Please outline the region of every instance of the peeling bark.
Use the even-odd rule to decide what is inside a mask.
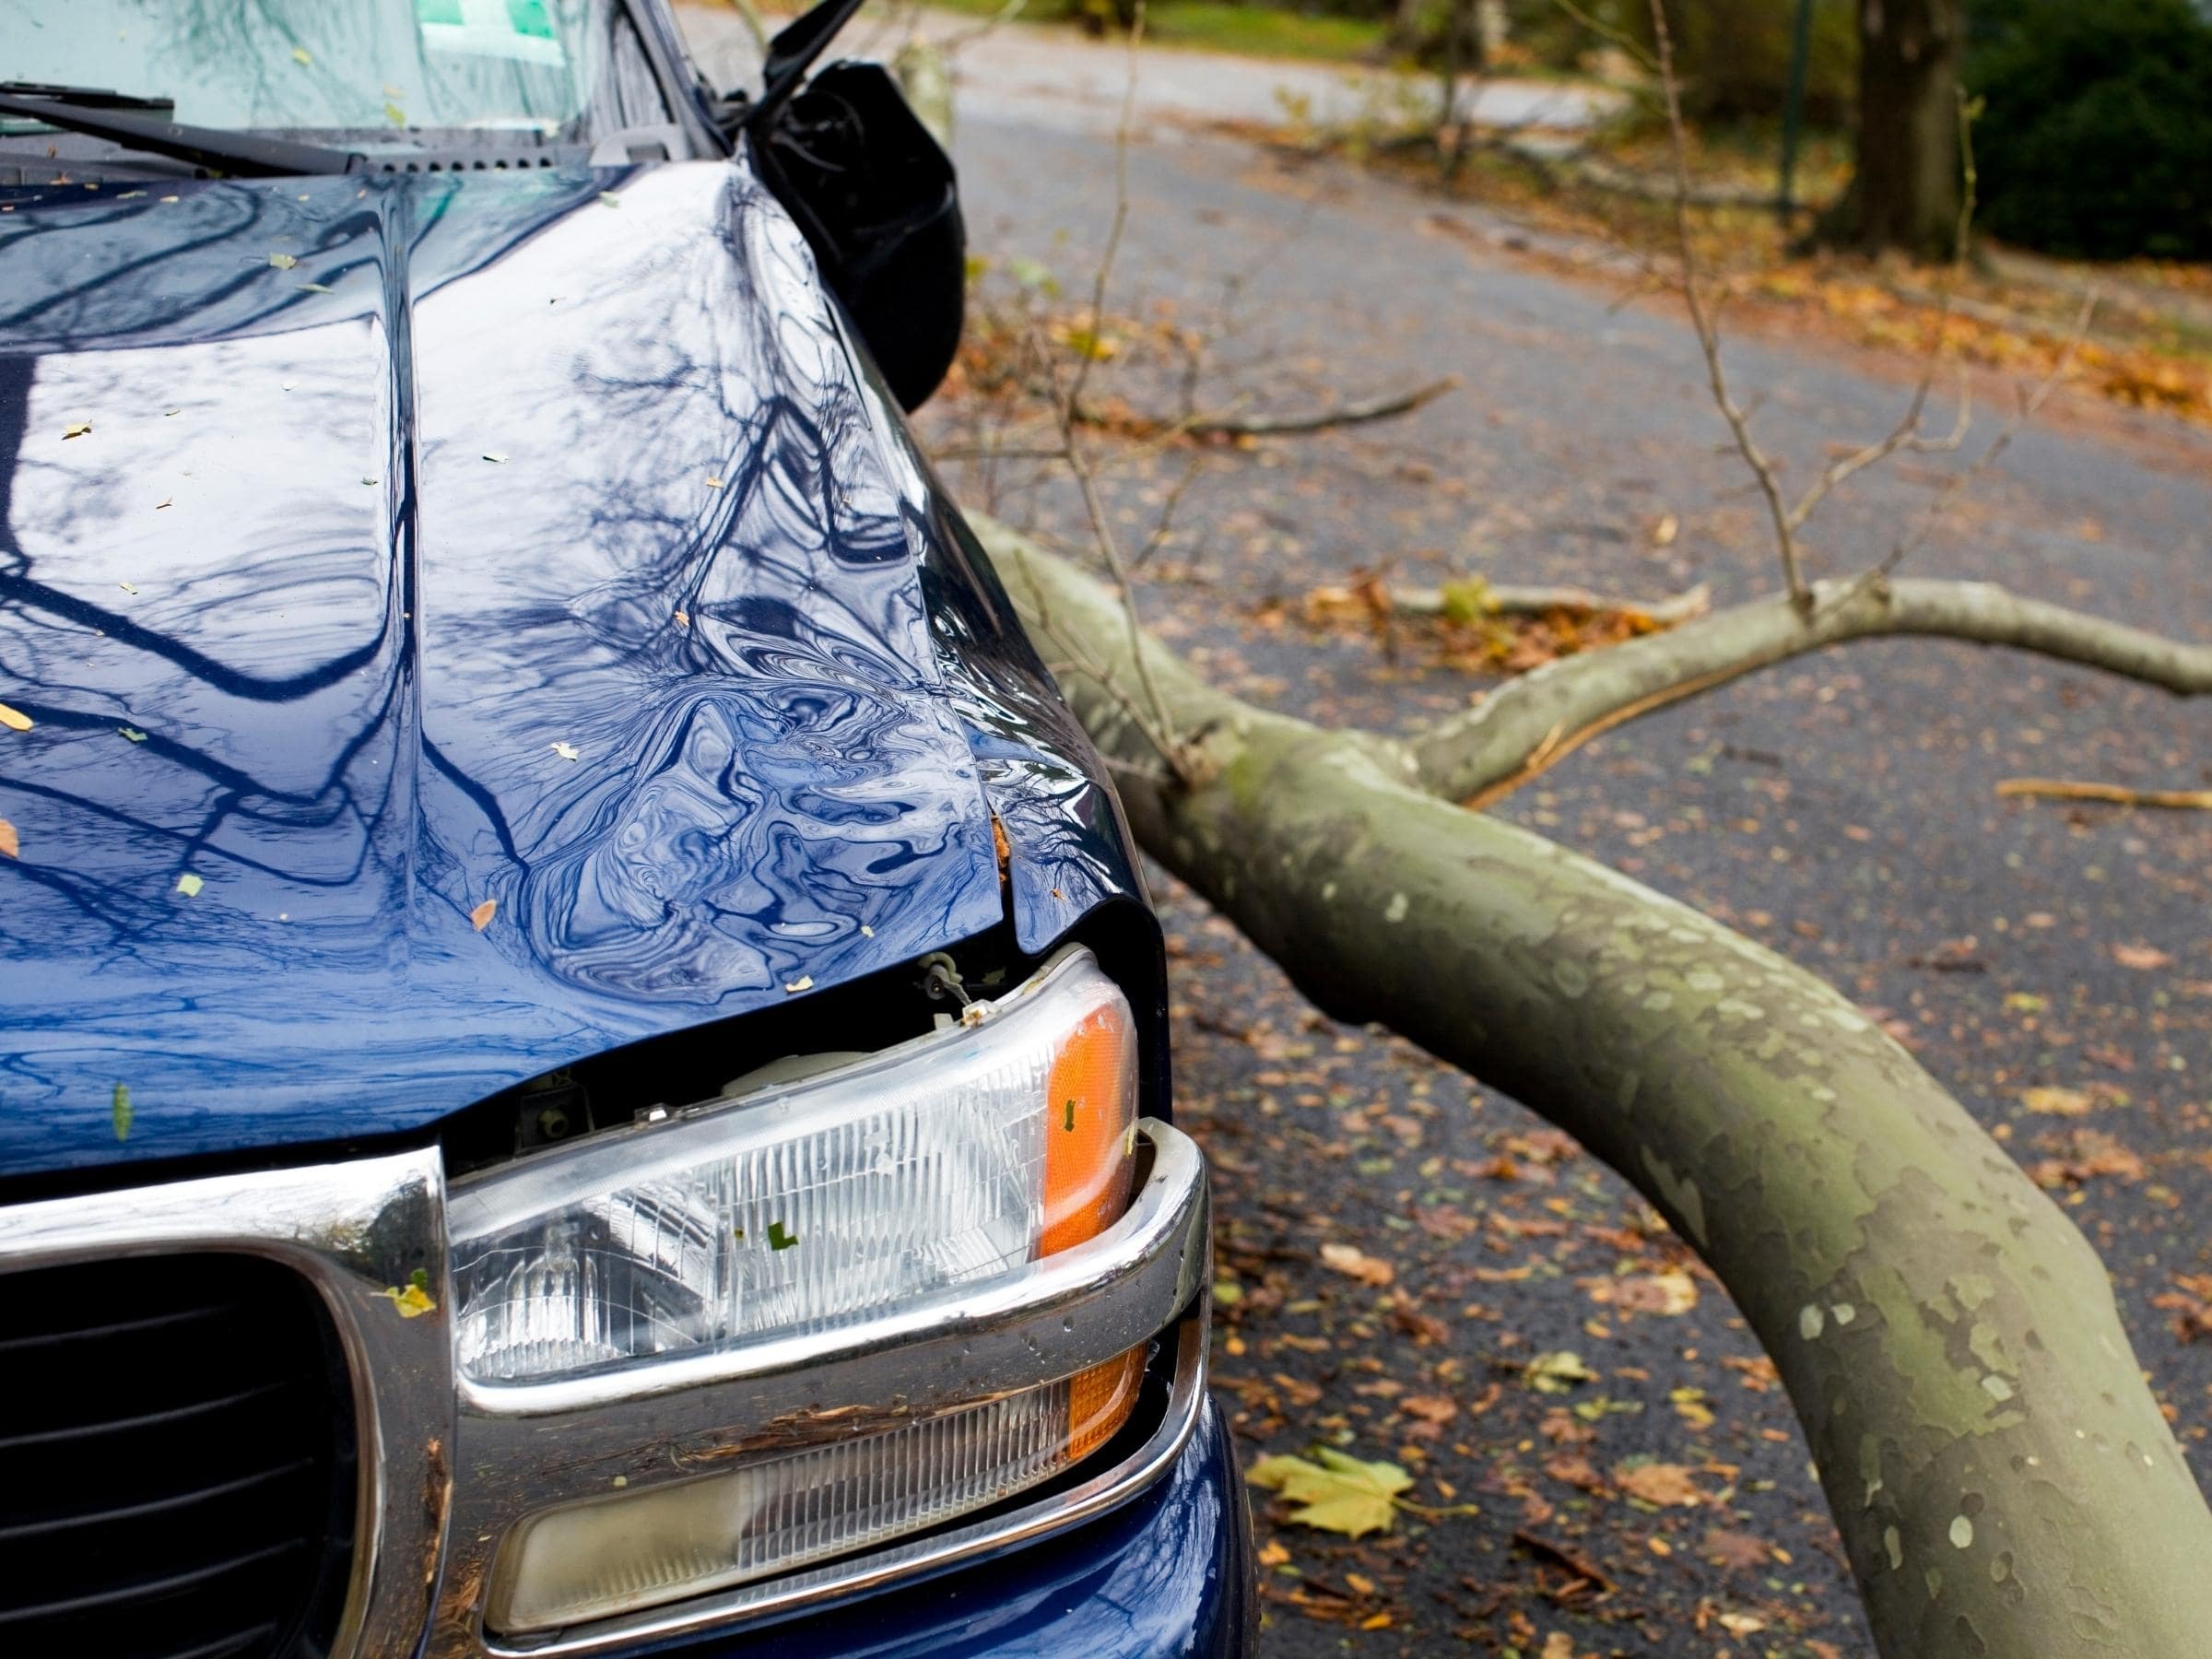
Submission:
[[[1102,749],[1133,771],[1123,794],[1139,839],[1284,967],[1303,992],[1339,1018],[1381,1021],[1556,1122],[1639,1188],[1715,1269],[1775,1361],[1798,1409],[1883,1654],[2190,1659],[2212,1632],[2212,1515],[2142,1379],[2098,1258],[2080,1234],[1933,1078],[1841,994],[1773,953],[1582,856],[1425,793],[1414,752],[1366,735],[1327,732],[1218,693],[1156,641],[1147,642],[1150,678],[1200,761],[1193,786],[1150,781],[1151,754],[1118,689],[1079,674],[1064,687]],[[1129,632],[1113,593],[987,520],[978,524],[1025,619],[1043,637],[1079,637],[1100,675],[1130,684]]]

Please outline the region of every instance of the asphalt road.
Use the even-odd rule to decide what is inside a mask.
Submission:
[[[1724,1294],[1705,1277],[1686,1313],[1600,1304],[1619,1266],[1672,1286],[1684,1257],[1622,1182],[1515,1107],[1386,1036],[1323,1020],[1227,925],[1162,878],[1175,963],[1180,1109],[1217,1160],[1222,1271],[1241,1299],[1223,1310],[1216,1381],[1250,1456],[1328,1443],[1407,1466],[1434,1515],[1355,1544],[1284,1524],[1282,1505],[1258,1494],[1276,1654],[1430,1653],[1459,1643],[1523,1654],[1860,1655],[1872,1653],[1793,1417]],[[2183,1345],[2153,1299],[2211,1269],[2212,818],[2000,801],[1998,779],[2049,774],[2175,787],[2212,785],[2211,711],[2088,673],[1960,645],[1883,641],[1783,667],[1643,720],[1594,743],[1500,810],[1739,925],[1877,1008],[1979,1117],[2049,1178],[2111,1264],[2137,1351],[2196,1455],[2212,1426],[2212,1341]],[[1225,685],[1318,720],[1397,728],[1464,703],[1476,683],[1414,656],[1392,665],[1366,637],[1269,619],[1268,605],[1371,565],[1422,583],[1466,571],[1646,592],[1709,581],[1722,604],[1772,587],[1771,558],[1679,323],[1514,253],[1479,216],[1329,166],[1299,166],[1151,119],[1129,157],[1131,217],[1110,310],[1147,317],[1161,305],[1212,336],[1201,402],[1296,408],[1457,373],[1463,388],[1405,420],[1213,456],[1142,584],[1148,615]],[[1921,573],[1995,577],[2025,592],[2198,639],[2212,638],[2212,440],[2147,418],[2065,410],[2019,439],[1912,565]],[[969,81],[957,138],[975,249],[1047,266],[1071,292],[1088,282],[1112,205],[1112,153],[1090,112],[994,95]],[[1794,479],[1888,428],[1903,394],[1895,367],[1772,336],[1733,343],[1728,362]],[[1852,488],[1813,534],[1817,563],[1847,571],[1885,548],[1953,463],[1924,458]],[[1110,471],[1115,516],[1141,542],[1181,462]],[[1653,1507],[1625,1495],[1620,1474],[1646,1459],[1688,1469],[1695,1504]],[[1065,488],[1006,488],[1000,513],[1072,530]],[[1527,1386],[1526,1359],[1568,1350],[1595,1375],[1555,1395]],[[1324,1265],[1324,1244],[1348,1244],[1395,1269],[1383,1288]],[[953,399],[921,422],[939,444],[966,440],[975,406]],[[2086,1116],[2031,1112],[2022,1091],[2057,1088],[2088,1096]],[[981,468],[952,465],[955,488],[984,505]]]

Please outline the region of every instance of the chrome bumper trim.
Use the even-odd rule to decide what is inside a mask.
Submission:
[[[1209,1297],[1196,1297],[1175,1334],[1176,1352],[1169,1401],[1161,1420],[1144,1442],[1122,1461],[1074,1486],[1003,1514],[845,1561],[711,1596],[574,1629],[553,1640],[509,1645],[488,1634],[479,1652],[495,1659],[569,1659],[639,1650],[737,1624],[821,1610],[892,1583],[936,1576],[992,1553],[1031,1542],[1106,1513],[1135,1499],[1170,1471],[1187,1445],[1205,1408]]]
[[[594,1377],[553,1382],[459,1385],[457,1513],[433,1653],[469,1653],[481,1628],[483,1591],[501,1539],[525,1515],[623,1487],[630,1491],[877,1430],[1077,1373],[1156,1337],[1210,1279],[1209,1213],[1203,1156],[1191,1139],[1161,1121],[1140,1120],[1138,1181],[1128,1212],[1098,1238],[982,1287],[951,1290],[833,1332],[746,1345]],[[810,1574],[686,1605],[678,1629],[768,1609]],[[857,1571],[870,1583],[908,1571],[906,1548],[893,1547],[827,1572],[836,1583]],[[535,1645],[491,1652],[601,1652],[594,1635],[584,1647]],[[658,1615],[631,1616],[656,1631]]]
[[[179,1252],[231,1252],[275,1259],[297,1271],[317,1289],[335,1324],[351,1371],[359,1445],[357,1540],[347,1601],[332,1659],[371,1659],[414,1652],[431,1611],[453,1488],[446,1456],[454,1441],[452,1345],[445,1308],[446,1265],[442,1170],[435,1147],[357,1162],[218,1177],[95,1193],[0,1208],[0,1275],[75,1262]],[[436,1309],[406,1318],[387,1290],[406,1286],[418,1269],[439,1289]]]

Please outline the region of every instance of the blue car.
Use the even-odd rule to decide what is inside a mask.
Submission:
[[[822,59],[856,0],[835,0],[779,35],[748,97],[707,88],[659,0],[0,0],[0,1650],[104,1659],[1244,1654],[1255,1626],[1246,1500],[1206,1379],[1210,1247],[1204,1159],[1172,1122],[1162,941],[1110,782],[904,424],[958,346],[964,246],[951,168],[877,66]]]

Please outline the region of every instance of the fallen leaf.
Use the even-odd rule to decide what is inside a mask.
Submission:
[[[1718,1616],[1718,1623],[1735,1636],[1747,1637],[1767,1630],[1767,1622],[1763,1618],[1751,1615],[1736,1613],[1723,1613]]]
[[[139,591],[134,584],[126,581],[118,582],[119,587],[127,594],[136,594]]]
[[[811,975],[804,975],[793,982],[786,982],[783,988],[788,994],[795,994],[810,989],[815,985]]]
[[[1677,1268],[1654,1274],[1619,1276],[1612,1278],[1585,1281],[1593,1300],[1626,1312],[1676,1316],[1688,1312],[1698,1305],[1699,1292],[1694,1279],[1687,1271]]]
[[[63,435],[65,441],[88,435],[92,430],[92,423],[88,420],[66,423]]]
[[[1767,1541],[1749,1534],[1714,1527],[1707,1532],[1701,1550],[1706,1559],[1725,1569],[1752,1571],[1765,1568],[1771,1559],[1771,1547]]]
[[[282,270],[293,269],[299,263],[297,257],[284,252],[272,252],[267,256],[267,262],[270,266]]]
[[[383,112],[388,122],[394,126],[404,127],[406,124],[406,118],[404,110],[394,103],[388,101],[383,106]]]
[[[112,1121],[115,1136],[119,1142],[127,1139],[135,1116],[129,1089],[124,1084],[117,1083],[113,1088],[112,1098]]]
[[[20,844],[17,830],[11,822],[0,818],[0,853],[12,858],[19,857]]]
[[[1674,543],[1679,532],[1679,522],[1676,515],[1670,512],[1663,515],[1653,527],[1650,539],[1653,546],[1660,547],[1668,547]]]
[[[1570,1635],[1562,1631],[1554,1631],[1547,1635],[1538,1659],[1574,1659],[1573,1642]]]
[[[2156,971],[2171,966],[2173,959],[2169,953],[2152,947],[2138,945],[2116,945],[2112,947],[2112,956],[2122,966],[2141,971]]]
[[[1448,1397],[1438,1395],[1408,1395],[1398,1402],[1397,1408],[1400,1412],[1426,1422],[1441,1425],[1452,1421],[1458,1414],[1458,1406]]]
[[[1576,1383],[1595,1380],[1596,1373],[1591,1371],[1578,1354],[1571,1351],[1559,1351],[1539,1354],[1530,1360],[1524,1370],[1524,1376],[1530,1386],[1540,1394],[1563,1394],[1570,1392]]]
[[[436,1304],[428,1292],[428,1270],[418,1268],[411,1276],[406,1287],[387,1287],[382,1294],[391,1299],[402,1318],[415,1318],[435,1311]]]
[[[673,619],[677,626],[688,629],[690,619],[686,610],[678,609],[673,613]]]
[[[712,489],[722,489],[724,486],[724,480],[717,476],[709,476],[705,481],[706,487]]]
[[[156,505],[156,511],[166,509],[173,505],[173,497],[166,498]]]
[[[621,199],[613,192],[602,192],[599,195],[599,200],[602,205],[611,207],[619,207]]]
[[[192,872],[186,872],[180,875],[176,886],[176,891],[187,898],[196,897],[201,891],[204,885],[203,878]]]
[[[147,734],[141,730],[126,725],[116,728],[119,735],[135,744],[144,744],[147,739]]]
[[[295,47],[291,54],[295,61],[303,66],[312,65],[313,60],[311,53],[304,47]]]
[[[1247,1471],[1251,1485],[1277,1491],[1296,1507],[1288,1519],[1297,1524],[1356,1538],[1391,1528],[1394,1512],[1394,1498],[1412,1486],[1412,1477],[1396,1465],[1359,1460],[1330,1447],[1317,1448],[1314,1461],[1281,1454],[1262,1459]]]
[[[1704,1501],[1706,1495],[1694,1485],[1688,1469],[1681,1465],[1654,1462],[1632,1465],[1622,1465],[1614,1471],[1614,1482],[1623,1492],[1644,1502],[1661,1507],[1693,1507]]]
[[[0,702],[0,724],[19,732],[31,730],[34,724],[32,719],[8,705]]]
[[[335,291],[327,285],[318,282],[306,282],[296,285],[300,291],[315,293],[329,294]]]
[[[574,746],[565,741],[555,741],[549,747],[559,757],[571,761],[575,761],[581,759],[581,753]]]
[[[484,452],[482,457],[485,461],[494,464],[504,464],[508,458],[506,453]]]
[[[475,930],[480,933],[487,927],[496,913],[498,903],[497,900],[488,899],[476,906],[470,912],[470,920]]]
[[[1351,1245],[1333,1242],[1322,1245],[1319,1254],[1323,1263],[1334,1270],[1372,1287],[1387,1286],[1394,1280],[1395,1271],[1390,1263],[1366,1254]]]
[[[2070,1117],[2084,1115],[2094,1109],[2095,1102],[2088,1091],[2056,1087],[2039,1087],[2022,1090],[2022,1102],[2030,1112],[2041,1114]]]

